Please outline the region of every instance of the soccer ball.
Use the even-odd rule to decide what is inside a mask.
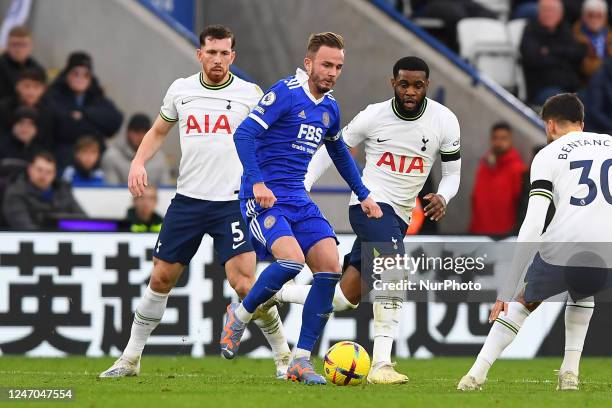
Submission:
[[[327,352],[324,358],[324,372],[327,380],[337,385],[343,386],[348,385],[358,385],[365,382],[367,376],[370,368],[370,358],[366,350],[360,345],[354,342],[348,341],[342,341],[332,346]]]

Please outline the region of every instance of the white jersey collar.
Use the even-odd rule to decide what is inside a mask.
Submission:
[[[317,99],[314,96],[310,91],[308,84],[309,76],[302,68],[298,68],[297,67],[295,77],[299,84],[300,83],[306,95],[317,105],[323,101],[326,95],[332,92],[331,90],[325,93],[321,98]]]

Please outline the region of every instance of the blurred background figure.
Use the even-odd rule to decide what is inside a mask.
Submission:
[[[585,130],[591,132],[612,134],[612,56],[606,59],[602,67],[598,70],[590,81],[588,86],[581,94],[581,98],[585,106]]]
[[[473,234],[488,235],[501,235],[511,233],[515,226],[522,185],[522,176],[528,168],[513,145],[511,126],[504,122],[500,122],[492,126],[490,137],[490,149],[481,160],[477,172],[471,198],[472,202],[472,212],[469,232]]]
[[[145,113],[137,113],[132,116],[128,123],[125,137],[118,137],[116,141],[106,150],[103,156],[101,166],[104,172],[106,184],[117,184],[126,185],[128,181],[128,175],[131,162],[146,133],[152,126],[151,120]],[[169,168],[163,152],[159,152],[147,162],[145,166],[149,185],[156,186],[169,183]]]
[[[38,113],[34,110],[28,107],[19,107],[14,114],[13,123],[10,133],[0,138],[0,163],[5,159],[20,160],[29,163],[33,158],[35,154],[44,149],[44,148],[39,142],[37,122],[38,117]]]
[[[583,58],[581,66],[581,73],[584,80],[588,81],[601,66],[606,58],[612,55],[612,30],[608,24],[608,4],[603,0],[585,0],[582,7],[582,12],[581,19],[574,24],[573,29],[573,34],[576,40],[587,48],[586,56]]]
[[[85,216],[84,212],[74,198],[70,185],[56,180],[56,159],[51,153],[41,152],[36,154],[27,169],[26,173],[18,176],[15,181],[8,185],[4,194],[3,203],[3,216],[8,226],[15,229],[28,230],[38,230],[47,226],[55,217],[68,215],[79,216]]]
[[[33,42],[31,32],[26,27],[18,26],[10,30],[7,42],[6,50],[0,57],[0,98],[14,94],[15,83],[21,71],[27,68],[38,68],[44,71],[44,68],[31,56],[33,49]]]
[[[104,172],[99,168],[100,154],[100,145],[97,139],[91,136],[84,136],[77,141],[74,148],[74,153],[73,164],[66,167],[61,178],[66,182],[74,186],[83,187],[100,186],[104,184]]]
[[[142,196],[133,198],[133,206],[128,209],[126,218],[131,232],[139,233],[148,232],[160,232],[163,220],[163,219],[155,210],[158,202],[157,191],[156,187],[147,187]]]
[[[74,52],[69,56],[66,66],[52,84],[49,90],[49,95],[56,113],[57,133],[57,143],[55,151],[60,161],[60,167],[63,168],[69,164],[75,142],[82,136],[92,136],[98,139],[101,150],[105,148],[105,139],[112,137],[120,128],[123,117],[112,101],[106,97],[97,79],[93,74],[93,63],[91,57],[85,52]]]
[[[529,22],[525,28],[520,47],[527,89],[528,102],[541,106],[549,97],[562,92],[574,92],[580,88],[581,82],[579,75],[578,68],[586,53],[586,46],[575,41],[569,25],[563,22],[563,5],[561,0],[540,0],[538,4],[538,16],[537,20]]]
[[[36,124],[38,129],[38,143],[44,146],[49,150],[53,148],[55,127],[54,120],[54,113],[48,99],[45,95],[47,87],[47,80],[46,73],[41,69],[37,67],[23,69],[19,75],[15,84],[15,94],[0,99],[0,127],[6,131],[10,131],[15,112],[19,107],[26,107],[37,112]]]
[[[422,17],[434,18],[442,20],[444,24],[444,30],[438,38],[454,51],[458,51],[459,47],[457,40],[457,23],[462,19],[472,17],[497,18],[495,13],[477,2],[473,0],[411,0],[411,6],[415,16]]]

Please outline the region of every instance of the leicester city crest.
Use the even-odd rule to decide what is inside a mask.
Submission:
[[[274,216],[270,215],[264,219],[264,226],[266,229],[270,229],[275,223],[276,220]]]
[[[324,126],[328,127],[330,123],[330,118],[328,112],[324,112],[322,116],[322,121],[324,125]]]

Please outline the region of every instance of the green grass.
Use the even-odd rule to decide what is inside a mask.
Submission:
[[[225,407],[324,407],[328,408],[455,407],[587,407],[612,406],[612,359],[585,358],[582,364],[582,384],[580,392],[555,392],[556,380],[554,370],[559,367],[560,359],[547,359],[498,361],[490,373],[484,391],[469,393],[455,391],[456,383],[469,367],[473,358],[437,358],[429,360],[400,360],[396,368],[410,376],[410,383],[402,386],[367,386],[345,387],[332,386],[311,387],[274,380],[272,361],[241,358],[231,361],[210,357],[202,359],[183,357],[143,357],[141,377],[99,380],[97,374],[108,367],[114,360],[109,358],[98,359],[77,357],[54,359],[11,357],[0,357],[0,387],[74,388],[75,401],[68,403],[68,407],[128,407],[132,408]],[[62,402],[46,403],[0,402],[0,406],[64,407]],[[322,368],[319,360],[316,367]]]

